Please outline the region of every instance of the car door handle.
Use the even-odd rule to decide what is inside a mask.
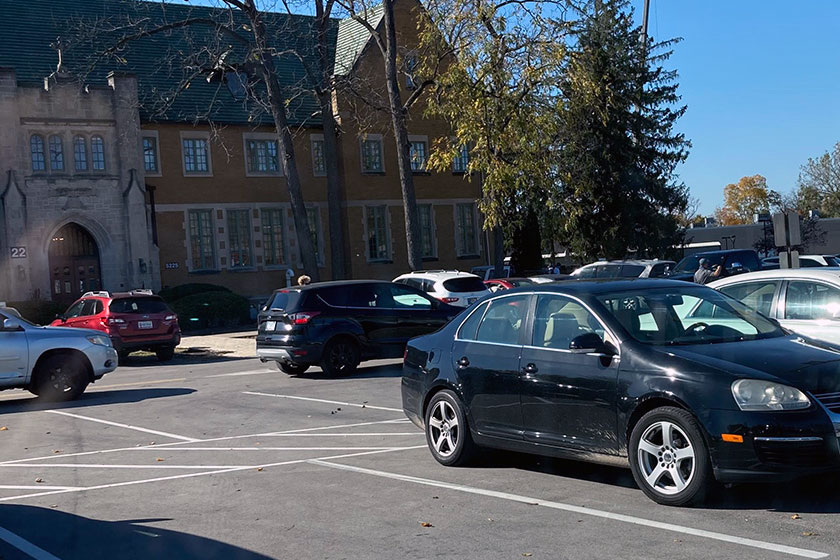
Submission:
[[[459,359],[457,363],[459,368],[464,368],[469,367],[470,363],[469,359],[465,356]]]
[[[527,374],[533,374],[538,372],[538,369],[536,365],[532,363],[528,363],[523,369],[523,372]]]

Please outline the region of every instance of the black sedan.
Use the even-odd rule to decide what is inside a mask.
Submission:
[[[840,350],[788,333],[774,321],[709,288],[668,280],[634,280],[628,281],[567,283],[525,287],[502,292],[479,302],[439,332],[411,340],[406,351],[402,383],[403,408],[410,419],[425,430],[430,451],[442,465],[467,464],[480,446],[628,466],[642,491],[661,504],[679,505],[700,501],[711,481],[780,480],[817,472],[840,470]]]

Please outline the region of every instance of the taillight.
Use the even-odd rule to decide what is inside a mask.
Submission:
[[[304,325],[311,321],[314,317],[318,316],[322,312],[316,311],[309,312],[302,312],[291,314],[290,318],[293,324],[298,325]]]
[[[177,320],[177,315],[171,314],[173,315],[168,315],[163,319],[166,321]]]
[[[448,304],[453,303],[458,301],[460,299],[457,297],[444,297],[440,298],[437,298],[441,301]]]
[[[110,325],[121,324],[125,324],[125,320],[115,317],[109,317],[107,320],[107,324]]]
[[[404,352],[403,360],[405,361],[407,357],[408,349],[408,348],[406,345]]]

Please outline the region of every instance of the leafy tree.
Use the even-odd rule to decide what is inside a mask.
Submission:
[[[795,192],[797,207],[802,214],[810,210],[818,210],[823,217],[840,217],[840,141],[833,148],[817,158],[809,158],[806,164],[801,167],[797,188]]]
[[[640,255],[661,255],[679,239],[678,217],[686,211],[687,190],[674,174],[675,167],[686,158],[690,144],[682,134],[674,132],[673,126],[687,108],[679,105],[677,73],[663,68],[677,39],[655,43],[650,39],[641,43],[627,0],[598,0],[587,4],[569,55],[568,70],[559,85],[564,97],[558,106],[560,201],[565,213],[565,232],[572,252],[590,258],[622,258],[631,250]]]
[[[768,188],[766,178],[760,175],[742,177],[737,183],[728,184],[724,188],[724,204],[715,210],[715,216],[719,224],[726,226],[753,223],[755,214],[770,213],[771,207],[780,205],[780,194]]]

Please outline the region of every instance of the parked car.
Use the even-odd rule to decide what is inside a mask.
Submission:
[[[693,281],[695,272],[699,269],[699,259],[704,258],[709,260],[712,268],[719,265],[723,267],[721,277],[731,276],[747,272],[757,271],[763,269],[756,250],[738,249],[732,250],[720,250],[695,253],[684,258],[673,267],[668,277],[676,280]]]
[[[475,275],[484,280],[489,280],[497,278],[494,265],[474,266],[470,271],[470,273]],[[504,265],[503,270],[503,275],[499,278],[508,278],[511,274],[511,267],[508,265]]]
[[[532,284],[537,283],[533,280],[528,278],[516,278],[509,278],[486,280],[485,279],[484,284],[490,292],[495,292]]]
[[[361,361],[384,358],[397,358],[403,355],[406,343],[410,338],[430,333],[443,326],[461,311],[409,286],[381,281],[340,281],[319,283],[276,290],[263,307],[258,317],[257,356],[264,362],[272,361],[286,374],[301,374],[313,365],[319,365],[327,376],[346,375],[355,371]]]
[[[659,278],[667,276],[676,263],[668,260],[615,260],[613,261],[599,261],[582,266],[571,273],[573,277],[581,279],[604,278]]]
[[[457,271],[434,270],[430,271],[417,271],[402,275],[392,281],[413,287],[426,293],[432,297],[450,305],[460,307],[466,307],[488,294],[488,290],[479,277],[473,274]]]
[[[800,268],[831,267],[835,267],[840,266],[840,259],[833,255],[801,255],[799,258],[799,264]],[[762,259],[762,269],[775,269],[780,267],[780,256],[775,256]]]
[[[794,335],[738,301],[708,287],[673,281],[640,279],[602,282],[569,282],[520,288],[492,295],[436,333],[409,341],[403,366],[402,403],[408,417],[424,431],[433,457],[444,465],[467,464],[478,445],[630,467],[638,486],[655,502],[677,506],[700,500],[711,481],[782,480],[806,474],[840,470],[840,349]]]
[[[533,276],[527,278],[536,284],[541,284],[560,281],[567,280],[573,278],[570,274],[542,274]]]
[[[112,294],[106,291],[87,292],[52,322],[50,326],[94,329],[107,334],[122,361],[132,352],[142,350],[153,351],[161,362],[171,360],[181,339],[181,333],[177,315],[173,312],[162,298],[153,294],[150,290],[136,290],[129,292]]]
[[[24,319],[12,308],[0,307],[0,371],[0,389],[24,388],[45,399],[61,401],[75,399],[83,393],[88,384],[117,368],[118,356],[108,337],[97,331],[82,329],[64,329],[38,326]]]
[[[802,335],[840,345],[840,268],[821,267],[821,268],[766,270],[711,282],[709,286],[739,300],[766,316],[777,320],[782,326]]]

